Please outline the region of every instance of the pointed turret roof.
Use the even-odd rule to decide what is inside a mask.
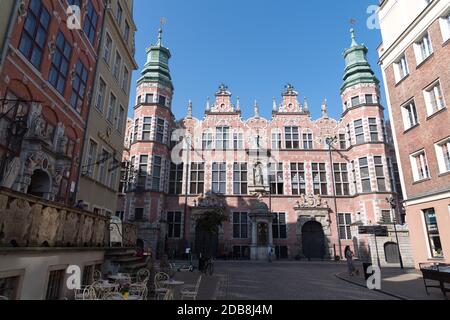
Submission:
[[[156,45],[151,45],[147,50],[147,61],[142,71],[141,72],[141,76],[138,80],[138,84],[144,82],[157,82],[163,85],[167,86],[173,90],[173,86],[169,66],[169,59],[171,58],[171,54],[168,48],[164,47],[162,43],[162,38],[163,30],[159,29],[157,42]]]
[[[367,55],[368,51],[367,47],[362,44],[358,44],[356,38],[354,29],[350,30],[352,40],[351,45],[344,53],[345,62],[346,66],[344,76],[343,78],[344,82],[341,88],[341,94],[346,89],[354,85],[364,83],[370,83],[378,85],[379,81],[376,77],[367,59]]]

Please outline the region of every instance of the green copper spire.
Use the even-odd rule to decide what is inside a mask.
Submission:
[[[367,55],[368,49],[363,45],[359,45],[356,40],[355,32],[352,28],[350,31],[352,40],[351,47],[347,49],[344,53],[345,63],[346,64],[345,73],[343,78],[344,82],[341,88],[341,94],[346,89],[357,84],[366,83],[370,83],[378,85],[379,81],[376,77],[367,59]]]
[[[157,44],[155,45],[151,45],[147,50],[147,61],[142,71],[141,72],[141,76],[138,80],[138,84],[145,82],[157,82],[163,85],[167,86],[173,90],[173,86],[170,73],[169,64],[169,60],[171,56],[170,50],[163,46],[162,41],[162,36],[163,30],[159,28]]]

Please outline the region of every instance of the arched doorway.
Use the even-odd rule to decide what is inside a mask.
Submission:
[[[218,257],[219,232],[219,226],[212,228],[214,230],[207,230],[199,221],[196,226],[195,241],[195,253],[198,255],[202,254],[202,257]]]
[[[304,256],[310,260],[313,259],[324,259],[325,253],[325,236],[322,225],[318,222],[314,221],[311,221],[304,224],[302,228],[302,244]]]
[[[34,196],[43,198],[48,199],[48,197],[51,191],[51,181],[49,176],[45,171],[41,170],[36,170],[31,177],[31,182],[28,188],[28,192],[27,193]]]
[[[399,256],[399,252],[397,244],[393,242],[388,242],[384,244],[384,247],[385,259],[387,263],[400,263]]]

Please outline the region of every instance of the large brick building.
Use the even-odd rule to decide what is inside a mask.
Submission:
[[[270,248],[281,258],[308,258],[328,259],[341,254],[346,245],[353,247],[361,259],[370,254],[376,260],[376,246],[373,237],[358,234],[358,225],[385,223],[392,229],[391,221],[400,214],[391,212],[386,198],[396,195],[392,177],[394,156],[387,139],[383,108],[380,103],[379,83],[366,58],[367,48],[357,43],[353,34],[351,47],[345,51],[345,75],[341,91],[343,112],[340,121],[328,117],[327,101],[321,107],[322,116],[318,119],[312,119],[307,99],[299,103],[299,95],[292,85],[287,85],[279,102],[274,98],[271,119],[261,118],[259,105],[255,102],[253,118],[242,119],[239,98],[235,101],[226,85],[220,85],[213,102],[208,100],[203,121],[193,117],[193,105],[189,103],[187,116],[177,122],[171,110],[171,101],[174,90],[168,65],[171,53],[163,46],[160,33],[158,43],[149,47],[147,62],[138,81],[134,119],[129,126],[130,141],[129,158],[131,171],[125,195],[120,201],[120,213],[124,212],[126,220],[138,222],[140,230],[140,244],[147,248],[180,256],[189,248],[197,253],[257,259],[265,259]],[[396,263],[395,239],[390,231],[387,237],[379,238],[377,243],[382,263]],[[409,252],[409,242],[404,228],[399,226],[402,251]],[[215,222],[221,221],[225,216],[226,222],[205,232]],[[413,264],[411,259],[405,258],[405,263]]]
[[[387,0],[382,2],[379,14],[383,41],[379,49],[380,62],[385,80],[394,138],[401,175],[405,202],[407,222],[410,229],[415,263],[438,262],[450,262],[450,115],[448,109],[450,98],[450,2],[446,0],[436,0],[432,1],[418,0],[391,1]]]
[[[11,10],[10,15],[14,18],[9,34],[0,76],[0,92],[1,104],[0,136],[1,178],[2,186],[46,199],[67,203],[73,200],[80,167],[81,148],[87,121],[97,59],[97,55],[104,12],[104,1],[87,1],[81,11],[81,28],[74,28],[68,10],[69,5],[81,5],[80,1],[27,0],[21,2]]]

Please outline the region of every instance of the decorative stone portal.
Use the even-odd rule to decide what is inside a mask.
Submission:
[[[296,232],[298,247],[298,253],[301,257],[311,259],[330,259],[333,255],[329,240],[331,236],[331,224],[330,211],[327,203],[322,201],[321,196],[310,196],[306,197],[302,194],[301,201],[299,201],[294,209],[297,216],[297,221]]]
[[[268,259],[269,250],[273,250],[273,241],[272,226],[273,218],[270,212],[268,207],[266,203],[256,200],[252,206],[252,210],[250,214],[250,217],[252,225],[252,243],[250,249],[250,254],[251,260],[258,260],[263,261]]]

